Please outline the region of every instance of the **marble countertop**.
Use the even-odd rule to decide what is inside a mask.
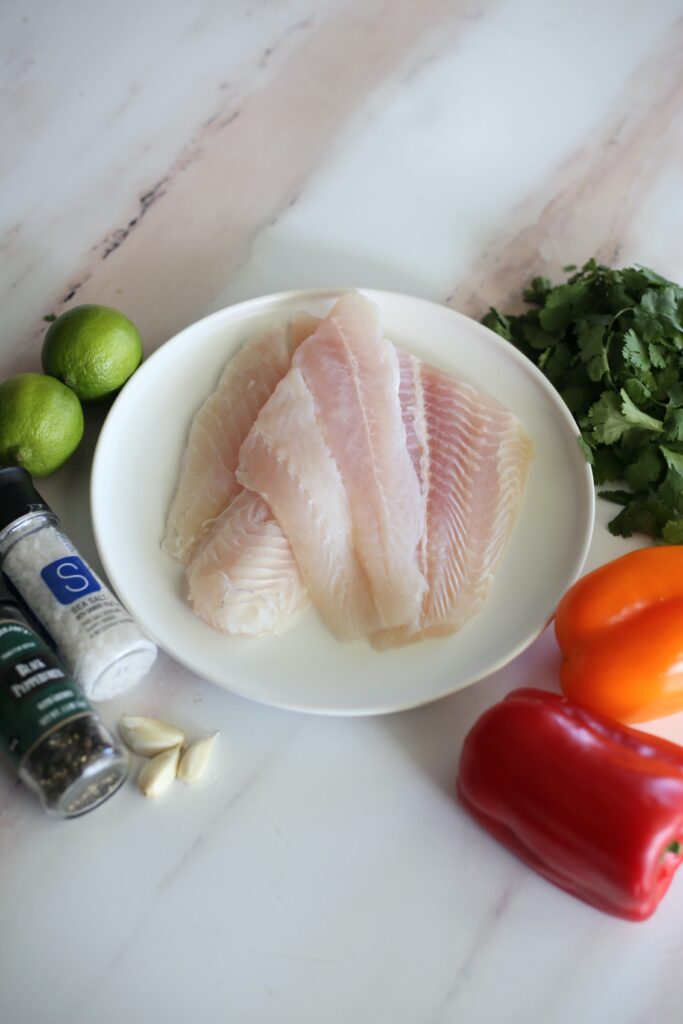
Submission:
[[[530,276],[596,255],[613,265],[637,261],[682,281],[683,7],[680,0],[602,0],[275,0],[152,4],[8,0],[0,10],[1,232],[0,250],[0,376],[38,368],[44,316],[90,300],[119,307],[139,325],[148,354],[183,326],[234,301],[283,289],[360,285],[416,294],[479,317],[491,303],[506,307]],[[211,777],[196,791],[180,786],[157,804],[143,799],[131,784],[95,813],[70,823],[49,820],[7,770],[0,770],[0,1018],[4,1024],[113,1024],[122,1021],[367,1024],[533,1024],[678,1022],[683,995],[683,877],[676,880],[654,919],[636,926],[604,916],[545,883],[481,832],[452,797],[461,740],[480,712],[517,685],[556,686],[558,652],[548,632],[496,675],[435,704],[385,718],[337,719],[294,714],[251,703],[198,679],[163,655],[136,692],[100,708],[112,725],[124,708],[159,715],[197,732],[222,731]],[[85,441],[74,459],[40,487],[86,556],[97,562],[88,509],[89,466],[102,416],[91,412]],[[608,509],[599,503],[589,568],[638,545],[607,534]],[[683,715],[653,724],[652,730],[683,742]]]

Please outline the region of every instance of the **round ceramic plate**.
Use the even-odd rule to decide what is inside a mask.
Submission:
[[[93,467],[91,499],[95,535],[101,559],[114,588],[141,625],[169,654],[198,674],[237,694],[283,708],[330,714],[377,714],[417,706],[452,693],[503,666],[528,646],[546,625],[562,593],[579,574],[588,550],[594,517],[594,493],[590,471],[577,444],[577,427],[557,393],[526,358],[483,326],[445,307],[413,297],[361,289],[381,310],[386,336],[405,349],[492,394],[521,418],[534,443],[534,456],[522,508],[483,611],[454,636],[378,653],[365,641],[343,644],[334,639],[312,608],[303,614],[285,635],[257,639],[226,636],[214,631],[194,616],[184,597],[183,571],[159,546],[192,416],[213,388],[227,360],[253,331],[303,310],[323,316],[339,291],[303,291],[273,295],[232,306],[191,325],[154,353],[131,379],[113,405],[100,436]]]

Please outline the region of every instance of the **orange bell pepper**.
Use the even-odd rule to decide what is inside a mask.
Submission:
[[[560,679],[563,692],[570,699],[591,710],[625,723],[637,723],[668,715],[683,709],[683,546],[663,546],[638,550],[620,557],[581,578],[563,597],[556,611],[555,632],[563,657]]]

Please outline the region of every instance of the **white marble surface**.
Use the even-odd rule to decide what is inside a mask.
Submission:
[[[0,222],[1,375],[37,368],[45,315],[87,300],[115,304],[140,324],[148,353],[183,325],[234,300],[285,288],[363,284],[423,295],[478,316],[491,302],[504,306],[530,275],[595,255],[617,263],[639,261],[683,281],[681,176],[683,152],[683,5],[680,0],[420,0],[276,0],[155,4],[8,0],[0,7]],[[677,879],[653,920],[637,926],[608,918],[550,887],[485,836],[458,807],[451,792],[462,738],[480,712],[517,684],[556,685],[557,649],[549,632],[506,669],[460,694],[415,711],[378,719],[338,720],[295,715],[251,704],[194,678],[164,656],[139,690],[101,711],[112,724],[123,708],[158,713],[195,731],[222,730],[211,778],[197,792],[181,787],[154,805],[129,786],[100,810],[76,822],[50,822],[4,768],[0,773],[0,1018],[4,1024],[107,1024],[121,1021],[370,1024],[678,1022],[681,1018],[683,879]],[[84,552],[95,558],[87,501],[89,463],[102,413],[90,414],[87,440],[73,461],[41,487]],[[592,567],[630,547],[607,534],[602,506],[589,559]],[[653,725],[653,731],[683,741],[683,715]]]

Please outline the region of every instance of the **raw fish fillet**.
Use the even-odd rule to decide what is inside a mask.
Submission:
[[[277,634],[288,628],[296,614],[311,603],[289,543],[267,504],[253,492],[242,490],[215,522],[208,533],[198,544],[187,569],[190,602],[196,614],[215,629],[225,632],[252,635]]]
[[[354,543],[360,564],[366,572],[381,626],[390,627],[410,623],[418,617],[426,584],[418,564],[418,547],[424,526],[423,497],[408,447],[399,397],[400,372],[395,348],[383,338],[377,307],[355,292],[342,296],[311,337],[302,344],[293,357],[292,367],[300,371],[314,401],[317,419],[348,496]],[[273,508],[288,536],[290,530]]]
[[[232,634],[264,635],[281,633],[289,627],[298,613],[311,602],[288,541],[267,504],[255,493],[244,490],[235,479],[237,495],[217,517],[205,525],[202,537],[195,546],[187,566],[188,597],[195,613],[213,628]],[[289,328],[292,350],[317,328],[319,320],[304,312],[293,317]]]
[[[407,628],[382,632],[373,637],[373,644],[380,648],[455,632],[481,609],[519,510],[532,453],[532,444],[515,416],[494,399],[405,353],[401,353],[401,390],[408,443],[421,484],[426,508],[426,529],[420,549],[420,563],[428,583],[418,621]]]
[[[354,546],[354,533],[347,493],[338,467],[323,436],[314,400],[299,369],[292,369],[280,383],[258,417],[242,447],[237,477],[245,488],[259,493],[272,510],[290,544],[311,597],[332,630],[340,639],[350,639],[376,631],[380,626],[367,578],[359,563]]]
[[[424,390],[421,383],[421,370],[424,364],[420,360],[400,349],[396,349],[400,373],[399,396],[403,421],[406,432],[407,448],[420,486],[421,517],[424,525],[418,545],[418,564],[424,576],[426,567],[427,515],[427,503],[429,468],[429,453],[427,439],[427,429],[424,405]]]
[[[293,320],[289,330],[281,326],[271,327],[251,337],[228,362],[213,393],[205,400],[192,421],[187,445],[183,455],[177,488],[170,506],[162,548],[180,562],[186,562],[207,524],[222,512],[241,490],[235,476],[240,447],[260,410],[290,367],[292,353],[317,322],[304,315]]]

